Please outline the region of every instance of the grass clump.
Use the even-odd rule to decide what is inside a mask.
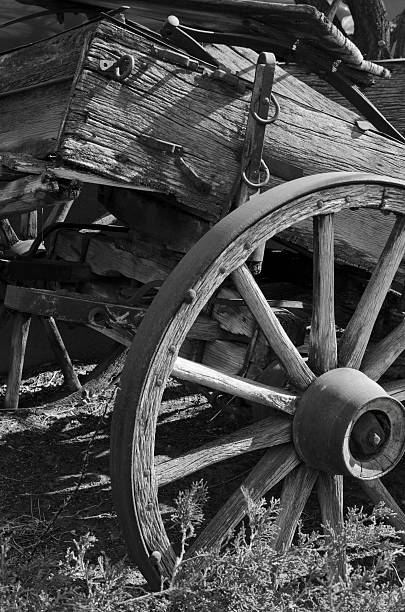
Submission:
[[[274,548],[279,510],[278,501],[253,503],[247,494],[248,520],[236,534],[230,534],[226,547],[187,557],[186,551],[196,529],[203,522],[203,508],[207,498],[206,486],[200,482],[178,495],[172,519],[173,527],[181,533],[180,550],[171,582],[162,583],[161,593],[147,593],[134,578],[135,571],[125,560],[112,564],[103,552],[96,552],[97,540],[90,532],[73,541],[62,560],[54,556],[50,548],[33,552],[18,545],[11,528],[0,531],[0,611],[74,611],[205,612],[251,612],[266,610],[277,612],[331,611],[336,612],[400,612],[405,609],[405,583],[401,566],[405,552],[400,536],[384,521],[390,512],[378,505],[369,515],[357,507],[348,511],[343,531],[338,534],[327,528],[324,533],[306,534],[299,528],[296,540],[289,550],[280,552]],[[346,569],[346,579],[339,578],[336,569],[343,562]]]

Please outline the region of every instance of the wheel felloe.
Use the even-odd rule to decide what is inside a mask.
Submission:
[[[293,426],[293,436],[297,452],[308,466],[333,474],[346,474],[365,480],[379,478],[391,470],[400,461],[405,449],[405,411],[401,403],[387,394],[384,389],[361,372],[350,368],[339,368],[327,372],[313,382],[302,396],[298,404]]]

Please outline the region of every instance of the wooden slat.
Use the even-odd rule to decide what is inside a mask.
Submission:
[[[24,313],[15,313],[14,318],[12,332],[10,356],[10,364],[5,398],[4,403],[4,408],[13,410],[18,408],[20,388],[22,376],[26,346],[30,327],[31,317]]]
[[[362,360],[376,320],[384,300],[394,278],[399,265],[405,253],[405,217],[399,215],[370,280],[352,317],[342,336],[339,346],[339,364],[346,367],[359,368]]]
[[[274,408],[290,414],[294,413],[297,400],[297,395],[286,393],[284,390],[254,382],[239,376],[227,374],[193,361],[178,357],[171,374],[175,377],[185,381],[190,382],[223,392],[252,402]]]
[[[281,506],[280,513],[277,519],[278,533],[274,543],[275,549],[280,551],[286,549],[291,545],[297,525],[309,496],[318,476],[318,472],[303,465],[301,465],[287,475],[284,481],[280,503]]]
[[[334,238],[333,215],[322,215],[314,218],[313,283],[313,305],[311,327],[309,355],[309,365],[318,375],[336,367],[337,357],[337,347],[335,327],[334,302]]]
[[[291,445],[283,445],[268,450],[265,455],[253,469],[248,476],[222,507],[202,532],[189,550],[189,554],[201,549],[218,547],[226,536],[242,519],[245,515],[247,510],[247,496],[255,502],[259,501],[267,492],[295,468],[301,462]]]
[[[366,353],[360,368],[365,374],[374,380],[378,381],[382,375],[383,375],[405,349],[405,319],[382,340],[372,347],[370,351]]]
[[[215,440],[198,448],[192,450],[177,458],[166,461],[157,465],[155,469],[156,476],[159,486],[164,485],[193,473],[203,468],[245,453],[286,443],[291,441],[291,421],[284,418],[271,417],[254,423],[249,426]]]
[[[300,389],[306,389],[315,377],[282,327],[280,323],[270,307],[252,275],[245,265],[232,272],[232,278],[239,292],[254,316],[271,346],[284,366],[292,382]]]

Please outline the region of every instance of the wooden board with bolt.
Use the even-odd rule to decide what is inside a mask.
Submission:
[[[158,505],[163,488],[206,468],[212,476],[218,463],[243,462],[246,478],[222,506],[211,505],[209,521],[190,550],[195,551],[220,543],[247,512],[245,490],[255,501],[281,483],[285,508],[280,515],[276,548],[289,546],[311,489],[317,485],[322,519],[338,531],[342,528],[342,475],[357,477],[373,501],[380,495],[395,512],[398,506],[378,477],[394,472],[405,447],[403,419],[403,331],[405,143],[402,135],[380,116],[342,107],[285,71],[270,55],[213,43],[204,47],[172,18],[165,26],[173,41],[110,13],[36,44],[0,56],[2,84],[0,207],[5,256],[0,265],[5,296],[3,318],[13,317],[10,368],[4,406],[16,411],[31,323],[36,316],[45,330],[72,397],[118,372],[130,347],[114,414],[111,446],[114,499],[130,551],[152,586],[157,588],[172,574],[177,550]],[[385,66],[365,60],[360,51],[316,10],[267,2],[263,17],[255,25],[256,46],[273,35],[273,51],[292,44],[298,56],[318,57],[317,71],[327,65],[348,87],[390,75]],[[226,427],[176,457],[160,456],[156,430],[160,406],[180,383],[205,400],[204,407],[212,421],[219,412]],[[83,384],[58,329],[58,321],[85,326],[116,341],[123,349],[102,362],[90,382]],[[99,185],[106,215],[115,215],[112,225],[66,223],[65,207],[73,200],[77,181]],[[26,239],[22,245],[7,218],[12,213],[27,215],[46,208],[58,211],[33,239],[38,218],[24,217]],[[258,8],[251,0],[226,1],[235,28],[243,27],[238,11]],[[309,431],[312,419],[317,419],[317,435],[331,441],[331,457],[326,447],[315,453]],[[336,410],[319,417],[323,388],[327,389]],[[260,250],[263,261],[253,276],[251,256]],[[394,524],[403,529],[405,513],[400,509]],[[213,19],[215,3],[208,1],[206,19]],[[269,14],[278,19],[279,33],[268,22]],[[245,44],[252,34],[235,31]],[[262,193],[247,199],[260,185]],[[345,576],[343,557],[338,570]]]

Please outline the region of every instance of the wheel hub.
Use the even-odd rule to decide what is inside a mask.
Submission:
[[[400,461],[405,449],[405,410],[401,403],[387,394],[384,389],[361,372],[350,368],[341,368],[331,370],[317,378],[307,389],[298,403],[293,425],[294,442],[298,453],[308,466],[334,474],[349,474],[355,477],[366,480],[378,478],[390,471]]]

